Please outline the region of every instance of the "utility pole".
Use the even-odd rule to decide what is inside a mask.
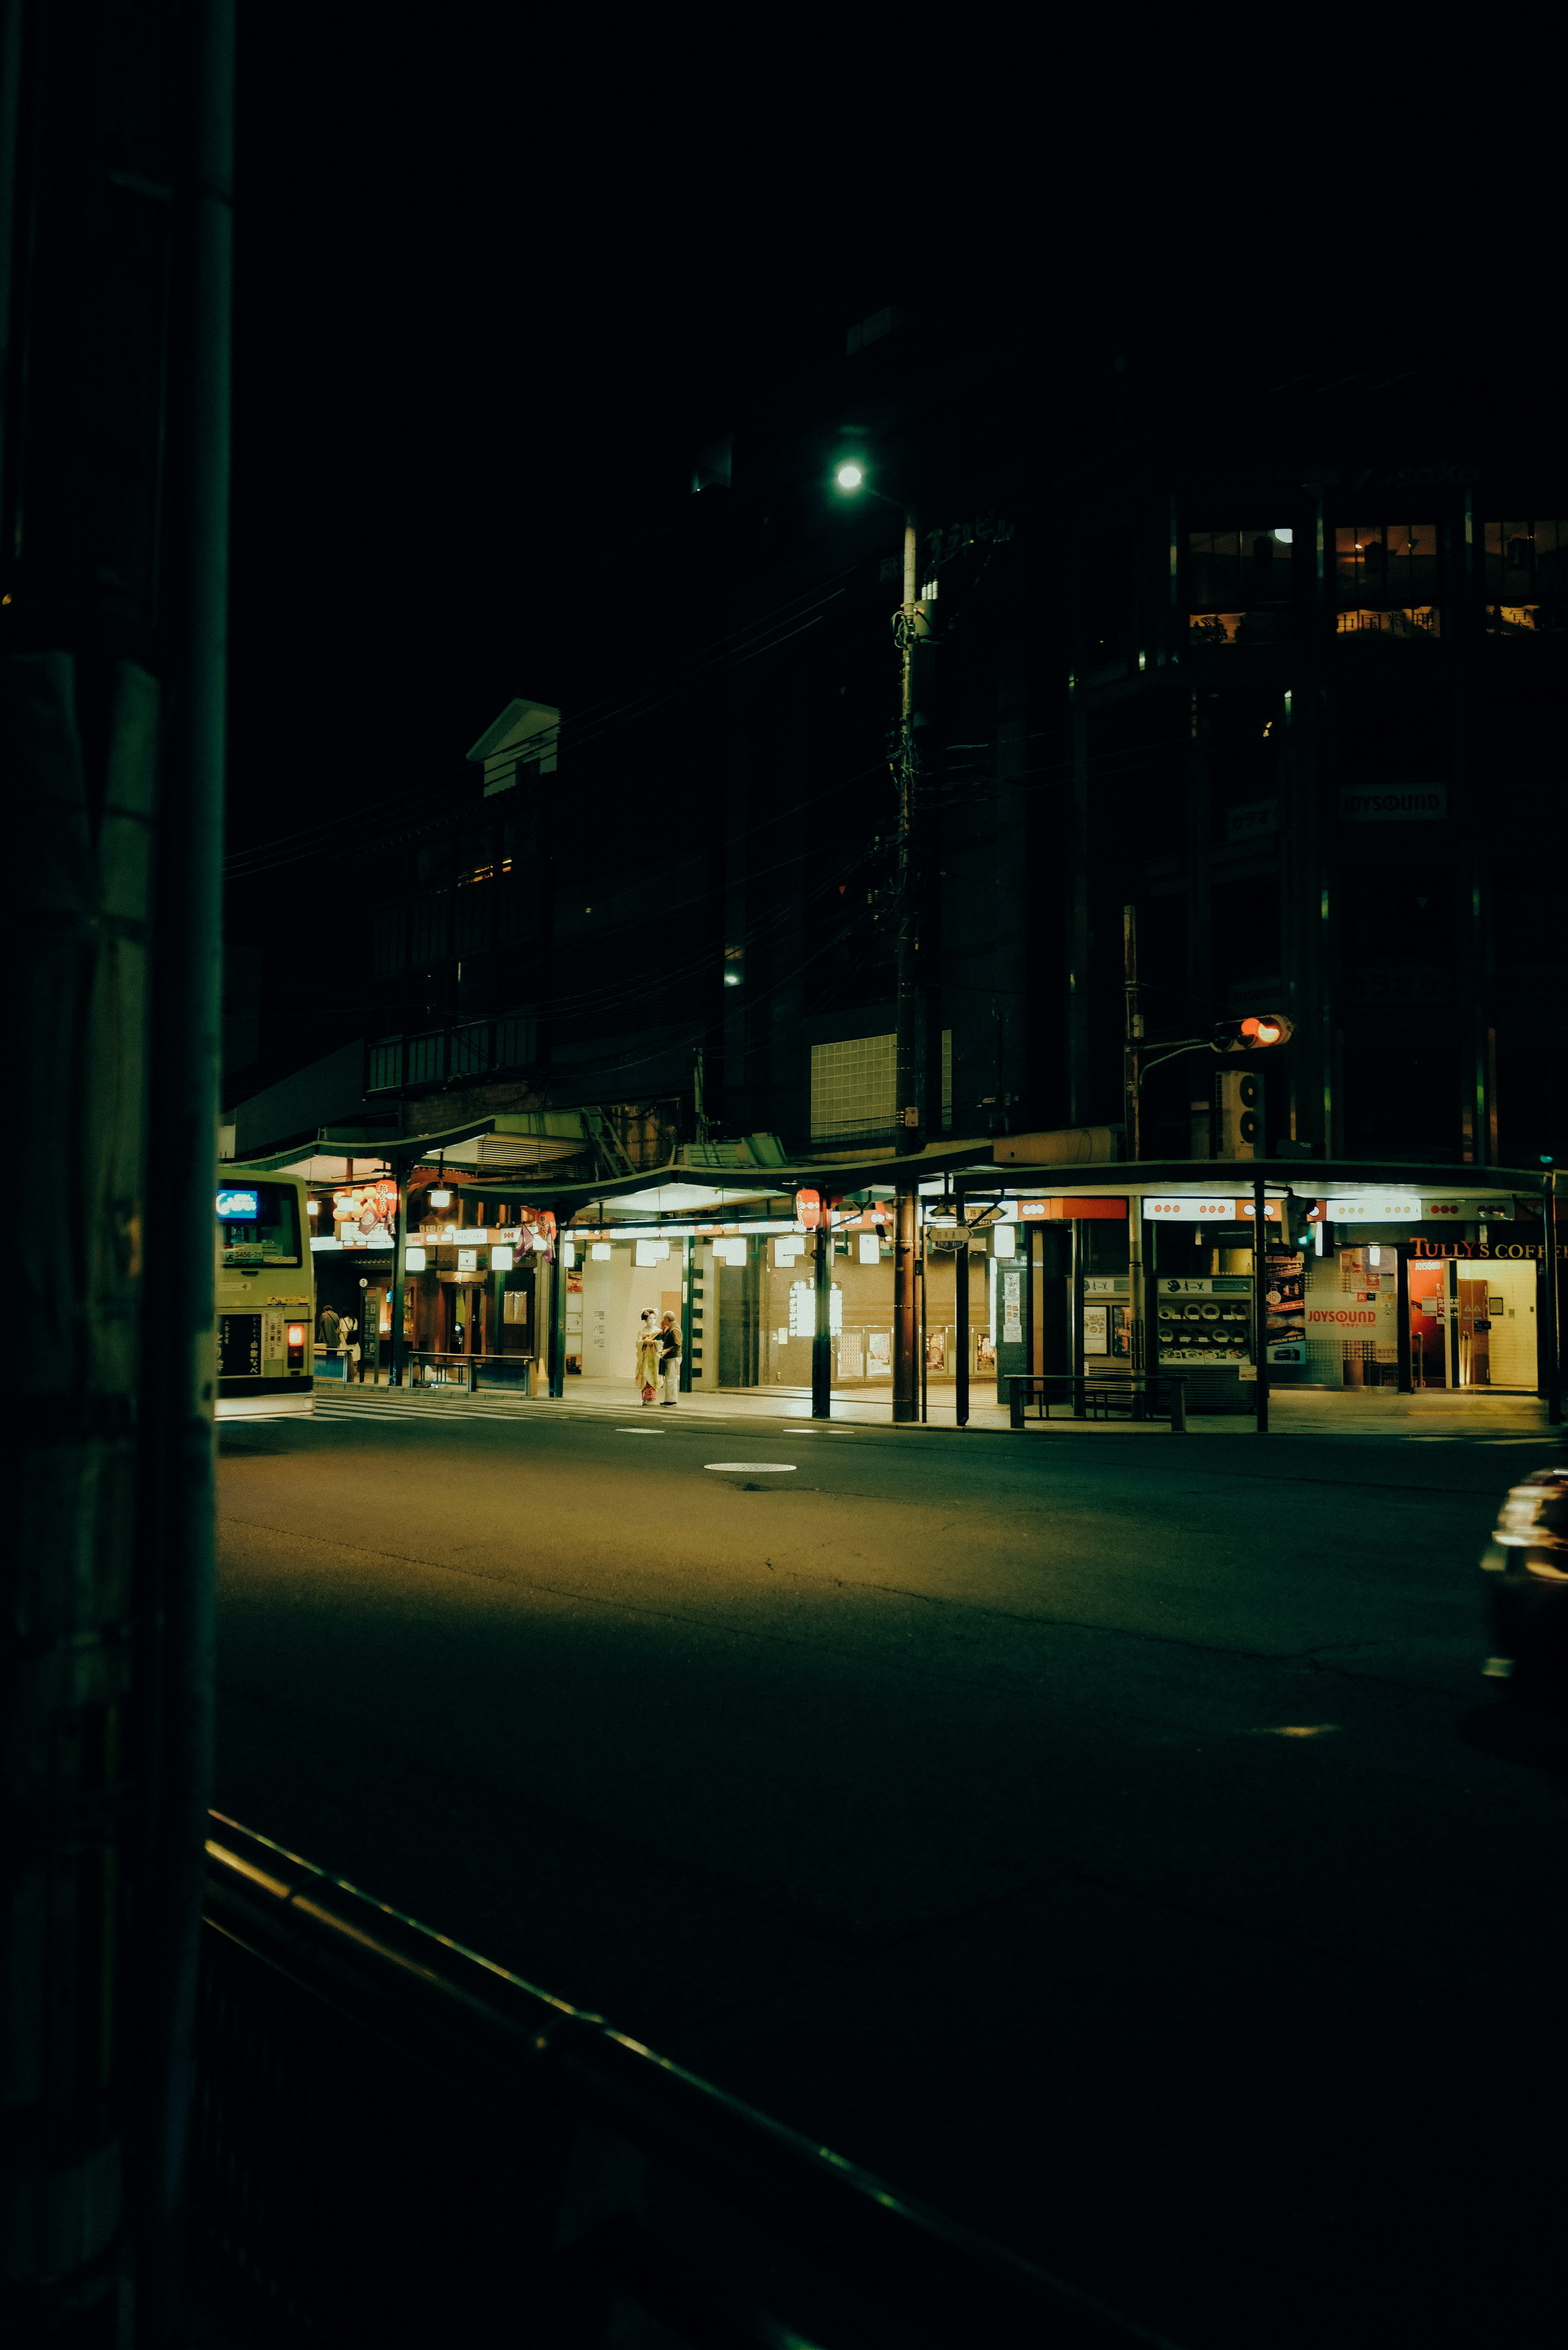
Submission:
[[[971,1346],[970,1274],[971,1265],[966,1198],[961,1184],[954,1191],[958,1229],[958,1245],[955,1254],[955,1424],[960,1430],[968,1426],[970,1415],[970,1351]]]
[[[694,1119],[696,1129],[696,1140],[704,1144],[709,1139],[709,1122],[705,1113],[705,1057],[703,1045],[699,1045],[694,1048],[692,1064]]]
[[[1124,1093],[1127,1159],[1136,1163],[1141,1158],[1141,1061],[1144,1029],[1137,967],[1137,907],[1128,903],[1123,911],[1125,1026],[1124,1033]]]
[[[116,8],[5,0],[0,33],[0,747],[15,822],[12,924],[23,1131],[55,1136],[71,1246],[44,1229],[17,1233],[13,1279],[28,1336],[5,1363],[6,1486],[17,1503],[0,1563],[0,1802],[16,1830],[0,1858],[0,2042],[11,2052],[0,2190],[6,2324],[18,2340],[112,2338],[151,2350],[180,2334],[192,2045],[211,1750],[213,1488],[213,1188],[218,1073],[226,595],[233,0],[130,0]]]
[[[389,1388],[398,1388],[405,1384],[406,1354],[403,1330],[406,1292],[406,1253],[408,1239],[408,1214],[410,1161],[400,1154],[391,1166],[398,1189],[393,1236],[393,1263],[390,1306],[391,1326],[389,1356]]]
[[[567,1276],[566,1249],[576,1202],[559,1200],[555,1204],[555,1230],[550,1265],[550,1293],[545,1363],[547,1392],[553,1400],[564,1398],[566,1387]]]
[[[826,1195],[821,1195],[814,1253],[815,1307],[812,1365],[812,1418],[826,1419],[831,1419],[832,1359],[831,1355],[831,1307],[834,1252],[830,1211]]]
[[[895,623],[901,664],[897,773],[898,791],[898,924],[896,944],[896,1074],[897,1154],[901,1158],[919,1153],[923,1146],[923,1003],[918,960],[917,764],[914,722],[914,675],[918,593],[918,537],[915,513],[909,508],[905,515],[902,576],[903,601]],[[893,1421],[914,1422],[919,1410],[917,1386],[916,1235],[918,1180],[912,1178],[896,1182]]]
[[[1253,1185],[1253,1272],[1255,1393],[1256,1433],[1266,1433],[1269,1430],[1269,1370],[1267,1348],[1268,1320],[1266,1238],[1266,1194],[1264,1179],[1257,1177]]]
[[[1561,1296],[1558,1264],[1555,1185],[1556,1170],[1554,1167],[1546,1171],[1542,1186],[1542,1267],[1544,1274],[1542,1337],[1544,1348],[1549,1425],[1561,1426],[1563,1419],[1561,1371]]]

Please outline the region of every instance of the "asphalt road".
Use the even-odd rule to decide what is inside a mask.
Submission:
[[[1567,1781],[1552,1742],[1521,1732],[1483,1682],[1476,1560],[1501,1485],[1542,1446],[1087,1432],[1051,1436],[714,1425],[680,1412],[576,1419],[546,1405],[496,1415],[410,1398],[328,1419],[225,1429],[221,1487],[219,1809],[506,1963],[1192,2345],[1562,2341],[1558,2203]]]

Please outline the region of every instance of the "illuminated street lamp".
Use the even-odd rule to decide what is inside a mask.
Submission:
[[[898,789],[898,878],[896,954],[896,1150],[900,1157],[919,1153],[924,1143],[920,1055],[924,1033],[918,961],[919,933],[915,890],[916,753],[913,724],[914,646],[928,630],[925,608],[919,603],[917,519],[913,508],[905,506],[901,607],[894,616],[895,640],[900,658],[900,716],[896,771]],[[912,1180],[898,1184],[895,1258],[893,1419],[898,1423],[917,1418],[915,1299],[918,1185]],[[898,508],[900,503],[871,486],[863,462],[846,456],[834,470],[835,485],[844,496],[866,496]]]

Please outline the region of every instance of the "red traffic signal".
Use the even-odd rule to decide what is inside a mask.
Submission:
[[[1216,1024],[1212,1035],[1212,1049],[1218,1052],[1251,1051],[1274,1047],[1289,1040],[1293,1032],[1293,1024],[1284,1014],[1268,1013]]]

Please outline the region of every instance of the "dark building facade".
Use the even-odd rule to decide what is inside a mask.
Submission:
[[[1561,1014],[1568,972],[1568,885],[1560,864],[1568,719],[1568,524],[1552,443],[1442,421],[1445,400],[1407,380],[1394,401],[1299,392],[1276,422],[1232,415],[1222,436],[1171,402],[1147,401],[1140,432],[1075,476],[1069,497],[1067,689],[1072,795],[1067,970],[1074,1111],[1087,1118],[1118,1116],[1124,905],[1136,906],[1147,1035],[1179,1037],[1241,1013],[1282,1010],[1295,1032],[1266,1076],[1265,1136],[1335,1158],[1521,1166],[1561,1152],[1568,1114]],[[1168,1158],[1208,1149],[1210,1102],[1188,1059],[1151,1080],[1145,1149]]]
[[[1123,1122],[1124,908],[1135,908],[1147,1041],[1182,1040],[1249,1011],[1283,1011],[1295,1033],[1267,1066],[1262,1141],[1334,1159],[1523,1166],[1561,1150],[1568,1101],[1560,1010],[1568,967],[1568,886],[1559,866],[1568,665],[1568,500],[1545,429],[1486,427],[1480,407],[1423,381],[1238,390],[1224,403],[1107,350],[1071,382],[1026,334],[922,322],[888,308],[780,380],[703,453],[660,529],[607,564],[632,589],[584,618],[573,676],[498,681],[498,713],[446,780],[333,855],[370,948],[355,975],[337,967],[315,1053],[363,1039],[364,1096],[338,1115],[436,1128],[490,1110],[589,1109],[634,1166],[723,1134],[775,1133],[792,1152],[851,1153],[893,1135],[894,931],[908,905],[920,941],[925,1132],[959,1138]],[[905,507],[914,509],[929,635],[917,661],[916,847],[901,902],[893,764],[899,672],[889,622],[899,601]],[[1191,1055],[1151,1076],[1143,1110],[1146,1158],[1206,1157],[1214,1147],[1211,1062]],[[866,488],[846,497],[834,475],[852,459]],[[518,683],[549,701],[501,700]]]

